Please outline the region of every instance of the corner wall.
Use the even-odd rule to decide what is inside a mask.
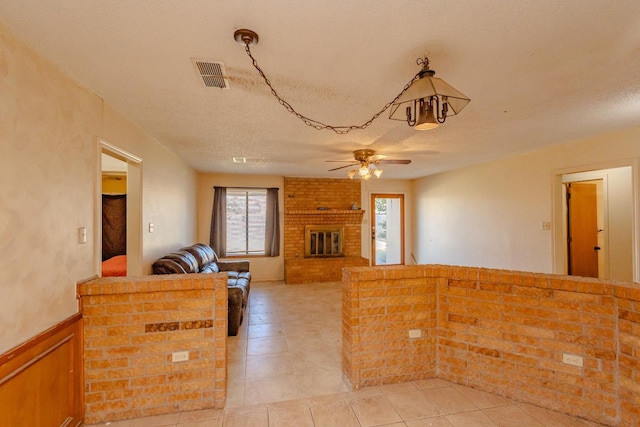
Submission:
[[[370,385],[395,383],[417,378],[436,377],[613,426],[636,425],[640,415],[640,317],[640,288],[634,283],[609,282],[595,279],[453,266],[420,265],[416,266],[355,268],[345,270],[343,278],[343,372],[354,388]],[[565,355],[578,357],[584,366],[575,366],[562,362]],[[410,329],[420,329],[423,337],[411,339],[408,334]]]
[[[155,222],[155,234],[145,233],[142,237],[144,269],[149,272],[151,263],[166,253],[193,242],[195,235],[195,172],[175,155],[123,117],[95,94],[79,85],[56,67],[18,39],[0,24],[0,200],[0,237],[2,241],[0,252],[0,325],[2,332],[0,355],[77,313],[76,283],[98,274],[97,267],[100,254],[94,253],[94,237],[100,224],[95,224],[95,201],[98,175],[97,139],[101,138],[138,156],[143,159],[143,224]],[[84,244],[78,244],[78,227],[87,227],[88,241]]]
[[[414,180],[414,250],[418,264],[430,263],[464,265],[549,273],[563,271],[563,264],[554,265],[553,240],[563,225],[554,217],[553,196],[556,174],[570,173],[631,165],[636,169],[640,152],[640,127],[610,133],[547,148],[526,154]],[[640,210],[638,194],[626,194],[632,201],[635,240],[634,261],[637,270],[640,262]],[[637,170],[632,174],[636,190],[640,187],[640,177]],[[640,272],[635,271],[635,277],[612,277],[617,280],[638,280]],[[542,230],[541,222],[551,222],[551,230]]]

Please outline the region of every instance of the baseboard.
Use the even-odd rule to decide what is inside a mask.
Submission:
[[[78,426],[83,422],[82,363],[82,315],[78,313],[22,344],[0,355],[0,425],[11,427],[33,426],[72,427]]]

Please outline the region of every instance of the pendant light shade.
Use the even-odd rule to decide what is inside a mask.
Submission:
[[[418,78],[400,97],[397,101],[392,104],[389,119],[394,120],[406,121],[411,126],[419,130],[433,129],[440,123],[444,123],[447,117],[458,114],[471,100],[440,78],[436,78],[434,70],[429,69],[429,58],[418,59],[419,64],[423,66]]]

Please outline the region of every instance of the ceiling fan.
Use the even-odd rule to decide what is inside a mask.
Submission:
[[[386,159],[387,155],[375,154],[375,150],[367,149],[361,149],[353,151],[354,160],[348,161],[326,161],[329,162],[349,162],[349,164],[331,169],[328,171],[332,171],[355,166],[359,168],[348,171],[348,176],[352,179],[357,175],[366,180],[370,178],[372,174],[379,178],[382,173],[382,169],[378,168],[380,164],[410,164],[412,160],[398,160]]]

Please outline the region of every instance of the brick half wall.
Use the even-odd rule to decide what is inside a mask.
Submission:
[[[420,266],[403,267],[391,266],[387,267],[361,267],[345,269],[343,275],[343,316],[342,320],[343,342],[343,371],[353,388],[375,385],[396,383],[435,377],[436,362],[436,280],[426,277],[425,269]],[[420,330],[420,338],[409,338],[409,330]]]
[[[119,278],[102,278],[79,284],[78,289],[84,323],[84,378],[85,422],[89,424],[206,408],[224,408],[226,393],[227,278],[226,274],[211,274],[169,275]],[[185,352],[189,354],[188,361],[172,362],[172,352]]]
[[[586,278],[460,267],[427,265],[422,266],[372,267],[344,269],[343,281],[343,372],[354,388],[377,384],[388,384],[418,378],[436,377],[613,426],[638,425],[640,409],[640,290],[637,284],[609,282]],[[578,357],[584,366],[575,366],[562,362],[565,355]],[[422,339],[409,339],[410,329],[421,329]]]

